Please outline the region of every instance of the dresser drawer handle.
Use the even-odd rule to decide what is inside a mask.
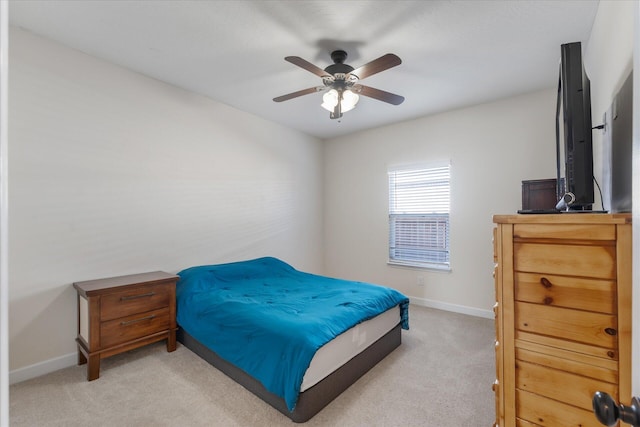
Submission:
[[[126,296],[121,297],[120,300],[123,301],[130,300],[134,299],[147,297],[151,297],[155,295],[155,292],[148,292],[150,293],[136,295]]]
[[[128,326],[128,325],[140,322],[147,320],[151,320],[155,318],[157,316],[155,315],[151,315],[145,317],[128,321],[123,321],[121,322],[121,326]]]
[[[613,328],[606,328],[605,331],[608,335],[614,336],[617,335],[617,330]]]
[[[552,284],[547,278],[543,277],[540,280],[541,284],[547,289],[552,287]]]

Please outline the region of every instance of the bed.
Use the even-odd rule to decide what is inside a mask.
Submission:
[[[232,263],[191,267],[180,272],[176,290],[177,305],[178,339],[181,343],[295,422],[306,422],[388,354],[401,344],[401,329],[408,329],[408,298],[398,291],[377,285],[331,278],[298,271],[288,264],[276,258],[266,257],[257,259]]]

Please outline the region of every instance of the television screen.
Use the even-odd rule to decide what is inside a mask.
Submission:
[[[569,211],[591,210],[594,201],[592,131],[590,91],[590,82],[583,65],[581,43],[576,42],[561,45],[561,56],[560,75],[558,93],[558,109],[556,119],[558,190],[559,205]],[[559,130],[561,121],[563,125],[563,133]]]

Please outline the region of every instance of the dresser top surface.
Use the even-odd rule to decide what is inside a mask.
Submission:
[[[520,214],[498,215],[493,215],[493,222],[499,224],[525,224],[529,223],[536,224],[631,224],[632,213],[603,214],[601,213],[588,213],[568,212],[570,213],[546,214]]]

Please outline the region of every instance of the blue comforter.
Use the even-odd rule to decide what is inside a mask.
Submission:
[[[399,292],[389,288],[364,283],[341,280],[301,272],[280,260],[268,257],[253,260],[226,264],[192,267],[177,273],[180,277],[177,286],[177,322],[185,331],[225,359],[243,370],[262,383],[267,390],[283,398],[291,412],[295,407],[303,377],[316,351],[325,344],[350,328],[395,306],[399,306],[403,328],[408,329],[408,298]]]

